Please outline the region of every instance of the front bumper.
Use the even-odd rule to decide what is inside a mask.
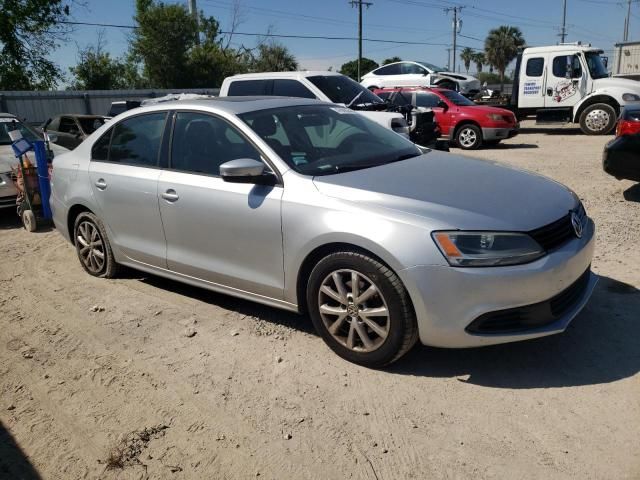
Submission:
[[[483,140],[491,141],[492,140],[499,140],[511,138],[518,135],[520,127],[518,123],[512,127],[488,128],[482,128]]]
[[[0,173],[0,209],[8,208],[16,206],[16,200],[18,193],[18,191],[13,181],[10,173]]]
[[[595,227],[590,219],[581,239],[574,238],[545,256],[529,264],[505,267],[467,268],[433,265],[417,266],[402,270],[399,274],[411,296],[417,316],[420,340],[424,344],[438,347],[459,348],[491,345],[535,338],[562,332],[585,305],[590,297],[597,281],[597,276],[592,273],[584,274],[589,270],[595,245]],[[583,274],[588,276],[586,284],[569,308],[557,319],[542,326],[510,333],[473,333],[466,330],[476,319],[488,313],[547,302],[574,284]]]

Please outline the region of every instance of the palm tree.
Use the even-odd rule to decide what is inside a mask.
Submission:
[[[517,56],[518,50],[526,44],[520,28],[504,25],[490,31],[485,41],[485,53],[487,61],[499,71],[502,87],[504,90],[504,81],[505,71],[508,65]]]
[[[483,52],[475,52],[473,55],[472,61],[476,64],[477,73],[481,73],[483,70],[483,66],[486,62],[486,60],[485,56]]]
[[[466,47],[461,51],[460,55],[460,59],[463,61],[466,71],[467,75],[469,72],[469,68],[471,64],[472,60],[473,62],[474,53],[473,49],[469,48],[470,47]]]

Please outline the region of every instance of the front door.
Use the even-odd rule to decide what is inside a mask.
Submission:
[[[581,100],[588,76],[588,72],[583,68],[579,56],[574,54],[566,55],[552,53],[549,56],[549,64],[547,70],[547,78],[545,102],[545,108],[562,107],[573,107]]]
[[[124,255],[135,261],[159,267],[166,267],[166,246],[158,204],[158,179],[161,170],[157,167],[167,112],[158,112],[131,117],[118,123],[106,133],[93,145],[89,173],[94,196],[100,209],[98,215],[107,226],[112,237],[112,241]]]
[[[252,158],[261,161],[261,155],[239,130],[224,119],[208,114],[192,112],[176,112],[171,149],[170,168],[162,172],[159,183],[160,210],[167,242],[167,263],[170,270],[195,278],[273,298],[282,299],[284,282],[281,222],[281,207],[282,187],[226,182],[218,175],[221,163],[240,158]]]

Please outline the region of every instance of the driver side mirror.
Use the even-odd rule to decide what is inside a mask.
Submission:
[[[437,105],[437,107],[442,108],[445,113],[449,108],[448,104],[442,100],[440,100]]]
[[[254,159],[244,158],[228,161],[219,166],[220,171],[220,175],[225,182],[236,183],[270,184],[274,185],[276,180],[275,176],[265,171],[265,164]]]

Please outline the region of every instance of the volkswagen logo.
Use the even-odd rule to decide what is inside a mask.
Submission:
[[[580,218],[577,214],[576,212],[572,211],[571,214],[571,221],[574,231],[575,234],[577,238],[581,238],[583,234],[583,226],[582,222]]]

